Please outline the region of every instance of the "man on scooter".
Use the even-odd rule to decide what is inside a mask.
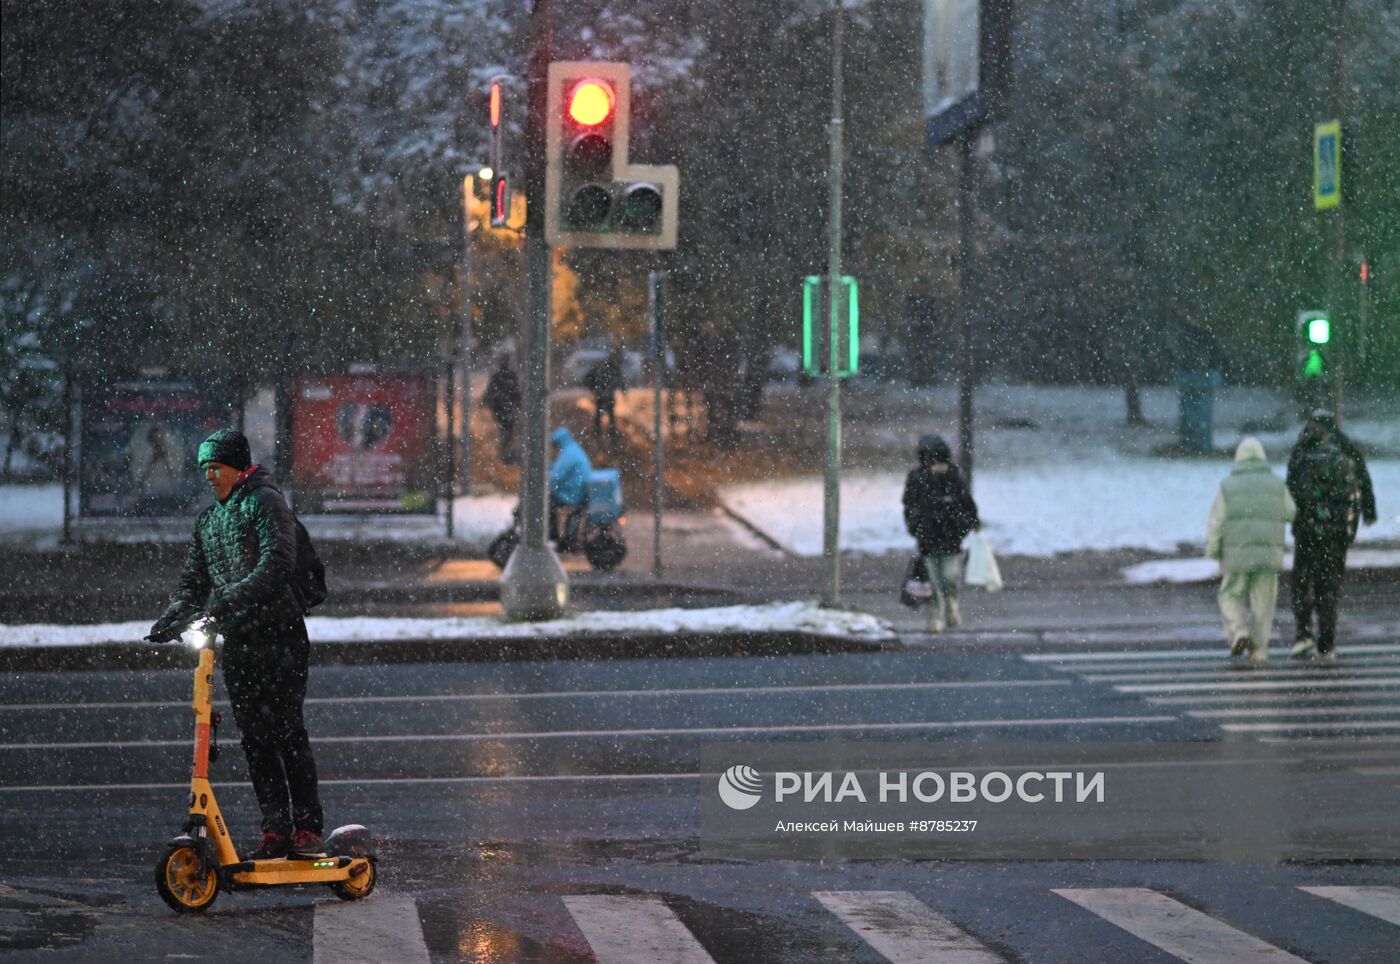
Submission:
[[[224,678],[262,815],[262,841],[252,859],[309,858],[323,854],[323,818],[316,769],[303,716],[309,661],[309,643],[301,606],[289,582],[296,566],[297,536],[294,514],[266,471],[252,462],[248,440],[238,431],[221,428],[200,444],[197,459],[216,500],[198,516],[177,590],[164,615],[152,626],[151,639],[173,639],[192,615],[203,610],[215,621],[224,637]]]
[[[568,525],[567,518],[584,505],[587,497],[587,481],[592,470],[591,463],[586,453],[567,428],[559,427],[550,435],[555,454],[549,474],[550,524],[550,538],[558,542],[560,551],[572,551],[571,541],[577,536],[576,527]],[[564,533],[560,533],[557,521],[558,510],[565,510],[566,524]]]

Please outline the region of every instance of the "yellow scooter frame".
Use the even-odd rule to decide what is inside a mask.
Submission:
[[[300,884],[325,884],[343,900],[358,900],[370,895],[377,879],[377,863],[372,836],[362,825],[349,825],[338,828],[325,839],[326,856],[320,858],[240,860],[208,778],[208,766],[217,753],[216,735],[219,717],[212,712],[216,633],[209,621],[196,621],[190,628],[199,652],[192,703],[195,720],[195,743],[188,816],[181,835],[172,839],[155,867],[156,886],[161,898],[176,911],[189,913],[207,910],[223,886],[233,889]]]

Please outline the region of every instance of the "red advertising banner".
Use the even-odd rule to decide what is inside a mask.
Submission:
[[[293,412],[293,477],[299,511],[349,511],[433,512],[436,390],[432,377],[390,374],[363,374],[305,378],[297,382]]]

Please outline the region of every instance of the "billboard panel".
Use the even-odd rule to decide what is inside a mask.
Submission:
[[[140,517],[182,516],[195,514],[207,503],[210,495],[196,464],[197,446],[208,434],[225,423],[226,412],[209,389],[185,382],[135,380],[89,386],[82,391],[79,457],[79,515],[89,517],[135,516]]]
[[[938,145],[985,121],[995,119],[1001,111],[1009,89],[1013,0],[924,0],[923,98],[928,144]]]
[[[429,375],[363,374],[305,378],[296,383],[293,417],[293,477],[299,510],[433,512],[436,386]]]

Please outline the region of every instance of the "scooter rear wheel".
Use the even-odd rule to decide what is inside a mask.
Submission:
[[[368,896],[374,889],[377,879],[377,860],[370,856],[367,860],[367,869],[360,874],[330,885],[336,896],[343,900],[348,901],[360,900]]]
[[[200,855],[194,848],[187,846],[177,846],[169,849],[158,861],[155,867],[155,881],[158,893],[168,906],[180,913],[193,913],[205,911],[214,901],[218,894],[219,886],[217,867],[210,863],[206,863],[204,876],[199,873]]]

